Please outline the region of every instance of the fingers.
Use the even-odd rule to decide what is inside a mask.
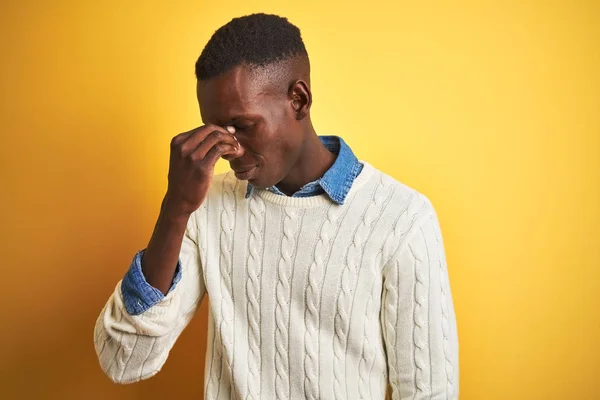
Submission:
[[[235,158],[235,154],[236,154],[240,151],[240,147],[234,147],[227,144],[218,143],[209,150],[203,159],[203,162],[208,166],[213,167],[220,158],[226,156],[227,158],[232,157],[230,158]]]
[[[198,127],[189,131],[179,134],[172,138],[171,143],[171,147],[174,147],[179,145],[184,142],[192,135],[196,132],[203,128],[204,127]]]
[[[229,126],[226,128],[214,125],[207,125],[185,132],[174,137],[171,142],[171,149],[175,152],[182,158],[190,156],[194,153],[193,157],[196,161],[205,157],[209,150],[218,143],[222,142],[233,147],[239,147],[239,144],[233,135],[235,131],[234,127]],[[199,150],[198,154],[195,153]]]
[[[195,160],[203,160],[201,161],[210,167],[214,167],[219,158],[232,159],[242,154],[243,152],[236,138],[231,134],[226,134],[227,138],[223,138],[219,133],[214,132],[206,138],[190,156]]]
[[[212,149],[216,147],[216,152],[222,155],[228,153],[235,153],[239,148],[239,144],[232,133],[227,130],[217,130],[213,131],[201,141],[193,152],[193,158],[196,160],[204,159]]]
[[[215,136],[219,139],[217,141],[231,139],[232,134],[222,127],[214,125],[206,125],[201,128],[192,134],[185,142],[183,146],[186,153],[191,153],[195,151],[199,146],[214,136]]]

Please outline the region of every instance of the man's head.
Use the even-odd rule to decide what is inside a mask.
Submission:
[[[257,187],[266,187],[275,185],[289,175],[301,156],[304,142],[313,132],[309,114],[312,98],[310,90],[310,67],[307,53],[298,28],[284,18],[273,15],[255,14],[234,19],[216,31],[210,39],[196,63],[197,92],[203,123],[224,126],[230,125],[236,127],[236,136],[244,151],[243,156],[229,161],[233,170],[238,171],[254,168],[247,179]]]

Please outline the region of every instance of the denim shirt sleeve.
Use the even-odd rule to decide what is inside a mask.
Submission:
[[[136,253],[130,266],[121,283],[121,291],[126,311],[131,315],[137,315],[141,314],[164,299],[165,295],[159,290],[150,285],[145,278],[141,268],[141,262],[145,249]],[[173,281],[168,293],[172,291],[180,280],[182,275],[181,268],[181,261],[179,260],[177,264]]]

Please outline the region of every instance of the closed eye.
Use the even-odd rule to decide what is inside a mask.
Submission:
[[[252,129],[252,125],[234,125],[236,131],[245,131],[250,129],[251,127]]]

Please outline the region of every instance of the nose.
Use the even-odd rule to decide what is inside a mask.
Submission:
[[[238,142],[236,137],[236,140],[238,144],[238,148],[236,152],[234,153],[229,153],[220,157],[225,160],[229,161],[234,159],[243,157],[245,153],[245,148]]]

